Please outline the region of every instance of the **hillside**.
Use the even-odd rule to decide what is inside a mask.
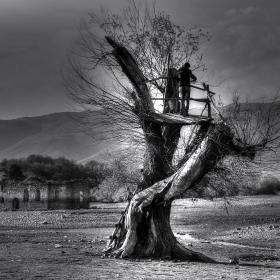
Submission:
[[[109,144],[105,142],[96,142],[88,135],[78,130],[66,111],[61,113],[57,113],[35,117],[27,117],[10,120],[0,120],[0,161],[4,158],[8,159],[26,157],[32,154],[48,155],[54,158],[62,156],[79,162],[84,163],[90,160],[104,161],[104,153],[110,153],[117,155],[123,154],[123,149],[127,150],[127,146],[122,146],[118,143],[114,144]],[[276,112],[276,116],[280,111],[280,103],[274,103],[272,110]],[[259,104],[255,103],[251,103],[253,111],[257,111]],[[270,159],[276,160],[278,166],[278,160],[279,156],[274,154]],[[138,147],[138,153],[142,155],[143,151]],[[227,105],[224,110],[230,109],[231,105]],[[243,105],[239,111],[244,111]]]
[[[4,158],[8,159],[26,157],[32,154],[36,154],[47,155],[55,158],[62,156],[76,161],[80,161],[88,158],[92,158],[96,160],[102,160],[102,154],[109,150],[117,150],[118,146],[108,145],[104,142],[100,143],[95,142],[90,136],[77,130],[74,125],[67,112],[63,113],[57,113],[35,117],[27,117],[11,120],[0,120],[0,161]]]

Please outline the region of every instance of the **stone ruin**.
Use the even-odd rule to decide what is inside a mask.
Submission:
[[[22,181],[7,180],[5,179],[0,182],[0,209],[15,210],[17,209],[22,210],[37,210],[60,209],[77,209],[81,208],[86,209],[90,207],[90,189],[94,187],[92,180],[74,180],[61,182],[59,181],[44,182],[37,178],[32,177]]]

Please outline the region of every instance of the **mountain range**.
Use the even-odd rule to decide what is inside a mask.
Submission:
[[[88,160],[94,160],[103,161],[102,157],[104,153],[118,150],[120,147],[117,145],[108,145],[107,143],[94,141],[93,138],[85,133],[78,130],[68,112],[61,112],[35,117],[26,117],[9,120],[0,120],[0,161],[4,158],[10,159],[13,158],[22,158],[34,154],[48,155],[54,158],[63,157],[79,162],[85,162]]]
[[[0,161],[4,158],[10,159],[15,158],[22,158],[27,157],[32,154],[48,155],[54,158],[60,157],[64,157],[81,163],[85,163],[90,160],[95,160],[103,162],[107,161],[104,155],[109,154],[118,155],[122,153],[127,147],[118,143],[108,143],[104,141],[97,142],[89,135],[78,130],[73,120],[68,112],[63,112],[34,117],[26,117],[9,120],[0,120]],[[272,107],[268,104],[263,104],[264,107],[268,107],[278,115],[280,111],[280,103],[275,102]],[[260,104],[251,103],[252,108],[257,111]],[[279,157],[278,152],[276,156],[278,165]],[[276,128],[280,131],[279,122]],[[245,111],[242,107],[241,111]]]

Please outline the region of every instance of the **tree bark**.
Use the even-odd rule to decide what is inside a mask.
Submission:
[[[213,262],[213,260],[201,254],[190,251],[178,243],[172,232],[170,225],[170,216],[171,202],[182,193],[196,185],[221,158],[226,155],[225,145],[231,142],[231,135],[227,127],[223,125],[211,125],[206,133],[202,134],[200,141],[189,155],[187,161],[183,164],[179,170],[172,175],[156,183],[152,186],[140,192],[133,197],[129,206],[123,225],[124,233],[122,241],[117,247],[109,245],[108,251],[117,257],[128,258],[174,258],[184,260]]]
[[[138,188],[138,190],[142,190],[150,186],[166,177],[167,177],[167,163],[165,159],[162,155],[164,154],[164,146],[161,128],[161,126],[152,122],[143,122],[142,127],[145,136],[146,148],[144,157],[143,168],[143,179],[141,184]]]
[[[178,81],[176,78],[177,73],[178,71],[176,69],[172,68],[170,68],[168,72],[170,77],[167,77],[166,92],[165,98],[168,100],[164,101],[164,108],[163,113],[179,113],[180,111],[180,106],[179,102],[180,101],[175,99],[177,98],[179,99],[179,86]]]
[[[120,220],[108,244],[106,254],[124,258],[154,258],[158,259],[169,258],[196,261],[213,262],[213,260],[199,253],[193,252],[185,248],[177,242],[170,225],[170,213],[172,201],[184,192],[197,184],[226,153],[225,147],[232,141],[232,136],[226,125],[212,125],[206,121],[186,151],[186,155],[180,163],[179,169],[174,173],[171,168],[173,156],[176,149],[182,124],[178,123],[164,124],[153,122],[152,117],[154,110],[149,91],[145,83],[145,79],[137,64],[127,50],[110,39],[106,38],[109,43],[114,49],[113,53],[123,72],[131,82],[135,89],[136,93],[133,97],[135,101],[135,112],[141,121],[146,143],[146,151],[144,160],[143,181]],[[176,80],[169,79],[167,96],[174,97],[178,96]],[[167,111],[178,112],[178,106],[175,100],[167,103]]]

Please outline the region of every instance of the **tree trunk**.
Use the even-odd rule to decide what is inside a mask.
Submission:
[[[167,80],[166,89],[166,93],[165,98],[168,100],[164,101],[164,108],[163,113],[178,113],[180,112],[179,95],[179,87],[178,80],[173,77],[176,77],[178,71],[175,69],[174,68],[170,68],[168,72],[170,77]],[[178,98],[178,100],[175,99]]]
[[[145,146],[146,148],[144,157],[143,168],[143,179],[141,184],[138,188],[138,190],[142,190],[153,185],[155,183],[161,180],[167,176],[167,163],[165,159],[162,155],[164,154],[165,148],[163,143],[163,139],[162,135],[161,126],[152,122],[143,122],[142,127],[144,133],[146,145]]]
[[[196,143],[196,147],[190,154],[187,160],[176,173],[156,183],[152,186],[136,194],[132,199],[128,208],[122,225],[120,225],[121,237],[119,243],[109,241],[107,253],[112,254],[117,257],[128,258],[154,258],[158,259],[167,258],[172,258],[184,260],[212,262],[214,261],[202,254],[193,252],[185,248],[177,241],[172,232],[170,225],[170,216],[171,202],[182,193],[196,185],[224,155],[224,146],[231,142],[231,137],[226,126],[222,125],[216,125],[210,126],[208,132],[201,137],[200,144]]]
[[[175,259],[210,262],[214,261],[200,253],[194,252],[183,247],[176,239],[170,226],[170,218],[171,204],[167,205],[160,204],[162,205],[151,204],[143,209],[143,212],[139,212],[138,206],[134,202],[130,205],[126,220],[129,225],[124,242],[121,247],[113,251],[113,255],[116,257],[127,258],[138,258],[161,259]]]
[[[221,124],[212,125],[206,122],[187,149],[185,157],[180,163],[176,172],[171,170],[172,160],[180,135],[181,124],[175,123],[164,125],[153,122],[149,117],[155,112],[149,90],[145,83],[145,78],[131,55],[125,48],[107,37],[107,41],[114,49],[113,53],[124,74],[128,77],[136,92],[132,97],[135,103],[135,113],[141,121],[146,143],[146,151],[144,160],[143,181],[120,220],[107,246],[106,255],[125,258],[154,258],[159,259],[170,258],[195,261],[214,262],[211,259],[199,253],[192,252],[178,243],[171,229],[170,222],[170,213],[172,201],[183,193],[197,184],[226,153],[228,143],[232,143],[232,136],[226,126]],[[178,95],[176,79],[169,79],[167,97],[177,97]],[[166,104],[166,112],[178,112],[178,101],[170,100]]]

